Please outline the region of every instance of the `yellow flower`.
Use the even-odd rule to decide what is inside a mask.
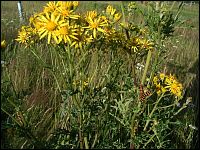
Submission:
[[[78,1],[74,1],[72,2],[74,7],[76,7],[80,4],[79,3]]]
[[[182,84],[177,81],[175,77],[170,74],[169,76],[164,74],[165,73],[160,73],[159,75],[154,77],[153,80],[154,85],[156,86],[157,94],[163,93],[169,91],[169,92],[177,97],[181,97],[182,96],[182,92],[183,88]],[[164,79],[164,83],[162,82]],[[162,80],[159,80],[160,79]]]
[[[87,20],[89,20],[89,18],[94,19],[96,16],[97,18],[97,12],[95,11],[87,11],[85,18]]]
[[[156,91],[159,96],[162,92],[160,83],[156,85]]]
[[[70,26],[67,24],[68,25],[61,26],[56,32],[56,36],[58,37],[59,41],[56,42],[59,43],[62,41],[64,41],[64,43],[68,43],[71,44],[72,42],[71,38],[72,39],[77,39],[75,40],[79,39],[75,36],[79,35],[76,33],[76,29],[74,29]]]
[[[183,90],[182,84],[180,84],[176,82],[175,82],[170,85],[166,86],[166,88],[169,88],[170,92],[176,96],[179,97],[181,97],[182,93],[182,88]]]
[[[167,76],[166,75],[165,84],[169,85],[173,83],[173,82],[177,82],[176,81],[175,77],[170,74],[171,75]]]
[[[14,39],[20,43],[25,44],[26,44],[26,47],[28,43],[29,44],[33,43],[36,39],[35,36],[37,33],[36,29],[29,26],[22,26],[20,31],[18,31],[18,35],[17,39]]]
[[[38,19],[41,23],[41,27],[38,30],[40,38],[41,39],[45,37],[46,36],[48,36],[48,44],[50,43],[52,36],[57,44],[58,42],[58,40],[55,34],[55,32],[58,28],[60,26],[65,24],[65,22],[63,20],[59,21],[60,15],[56,16],[55,15],[54,13],[51,13],[51,17],[50,18],[49,13],[45,13],[45,15],[40,15],[38,18]]]
[[[51,2],[47,3],[47,6],[44,6],[44,8],[43,12],[46,13],[53,12],[58,8],[59,4],[60,3],[58,3],[54,1],[55,2]]]
[[[106,13],[109,15],[114,15],[116,11],[116,9],[115,9],[110,5],[108,5],[106,9]]]
[[[129,47],[130,45],[131,51],[133,51],[135,53],[139,51],[141,46],[141,40],[137,37],[131,37],[130,41],[129,39],[128,42]]]
[[[69,10],[72,10],[73,6],[73,3],[70,1],[60,1],[58,2],[61,8]]]
[[[117,12],[114,16],[114,20],[115,22],[119,21],[122,15],[118,13]]]
[[[134,2],[130,2],[128,5],[128,10],[135,9],[136,7],[136,3]]]
[[[164,73],[160,73],[160,75],[159,75],[161,80],[163,81],[165,77],[165,74]]]
[[[25,44],[29,42],[30,36],[30,35],[27,31],[23,30],[24,31],[19,31],[18,34],[18,38],[16,39],[14,39],[20,43]]]
[[[148,40],[144,39],[146,40],[141,40],[141,48],[143,48],[149,50],[153,50],[154,43],[149,41],[150,40]]]
[[[104,31],[101,27],[104,27],[108,25],[103,21],[102,20],[100,16],[97,20],[97,18],[92,19],[90,16],[87,21],[88,21],[89,25],[88,27],[84,27],[84,28],[88,28],[89,30],[93,30],[93,37],[96,38],[97,36],[97,31],[104,33],[105,33],[105,29]]]
[[[153,82],[156,86],[158,83],[158,77],[156,75],[153,79]]]
[[[2,41],[1,42],[1,48],[5,48],[6,46],[6,41],[4,40]]]
[[[77,19],[81,16],[78,15],[74,15],[73,13],[73,10],[67,9],[64,7],[60,7],[57,9],[59,13],[62,17],[67,18]],[[63,3],[64,3],[64,2],[63,1]],[[67,3],[67,2],[66,1],[66,3]]]
[[[89,37],[86,32],[85,33],[83,28],[79,28],[77,31],[77,34],[79,35],[76,35],[77,39],[73,39],[73,41],[71,45],[72,46],[76,47],[75,48],[75,49],[79,48],[82,49],[84,45],[91,42],[93,38],[92,37],[92,36]]]

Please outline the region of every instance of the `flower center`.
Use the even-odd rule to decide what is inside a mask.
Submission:
[[[68,15],[69,17],[69,10],[63,10],[62,12],[63,16],[67,17]]]
[[[96,29],[98,26],[99,25],[98,22],[95,22],[91,24],[91,28]]]
[[[54,22],[50,21],[46,26],[46,29],[50,31],[53,31],[57,26]]]
[[[62,27],[61,29],[60,27],[59,33],[63,35],[68,35],[69,33],[69,31],[67,27]]]

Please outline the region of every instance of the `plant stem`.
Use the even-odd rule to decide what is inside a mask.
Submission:
[[[155,53],[155,59],[153,64],[153,68],[151,73],[149,82],[148,85],[152,80],[152,79],[154,76],[156,69],[156,67],[158,63],[158,59],[160,51],[161,41],[161,28],[158,23],[158,49],[154,51]]]
[[[89,149],[87,138],[88,137],[84,137],[85,147],[85,149]]]
[[[147,144],[148,144],[152,141],[155,136],[155,132],[154,134],[145,144],[143,148],[147,146]]]
[[[144,72],[142,78],[141,83],[143,86],[146,76],[147,72],[150,62],[152,53],[150,49],[148,52],[148,53],[145,66]]]
[[[150,114],[149,117],[150,118],[151,118],[153,114],[156,109],[158,104],[162,98],[165,93],[162,93],[162,94],[158,100],[156,102],[153,109]],[[143,130],[144,131],[146,131],[146,129],[150,121],[150,119],[148,119]]]
[[[98,134],[96,132],[95,137],[95,138],[91,147],[91,149],[93,149],[95,145],[97,140]]]
[[[124,8],[123,1],[121,1],[121,9],[123,17],[123,23],[127,22],[125,21],[125,17]]]

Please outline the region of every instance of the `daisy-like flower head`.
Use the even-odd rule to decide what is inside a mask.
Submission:
[[[68,9],[65,7],[59,7],[57,10],[62,17],[65,18],[77,19],[81,16],[73,14],[73,10]]]
[[[30,36],[27,32],[23,31],[19,31],[18,34],[17,40],[16,38],[15,40],[19,42],[19,43],[26,44],[28,43]]]
[[[41,39],[45,37],[46,36],[48,36],[48,44],[50,43],[52,36],[57,44],[58,40],[55,34],[55,30],[56,32],[58,28],[63,24],[64,24],[64,21],[62,20],[58,20],[60,19],[60,15],[57,15],[57,17],[54,13],[48,14],[50,13],[45,13],[45,15],[40,15],[38,18],[39,22],[40,20],[41,26],[38,30],[40,38]]]
[[[60,1],[58,2],[60,7],[64,9],[71,10],[73,9],[73,3],[70,1]]]
[[[91,35],[90,37],[87,33],[87,32],[84,31],[84,29],[79,27],[77,31],[77,35],[78,33],[77,37],[76,35],[77,39],[73,39],[72,45],[70,45],[75,47],[75,49],[79,48],[82,49],[85,44],[92,42],[93,39]]]
[[[160,73],[159,76],[162,81],[164,80],[165,76],[165,74],[164,73]]]
[[[170,92],[176,96],[177,97],[181,97],[182,95],[182,88],[183,90],[182,84],[181,84],[177,82],[173,82],[173,83],[165,87],[168,88],[169,88]]]
[[[137,37],[131,37],[130,41],[129,39],[128,42],[129,46],[134,53],[136,53],[140,50],[141,44],[141,39]]]
[[[97,31],[104,33],[105,33],[105,30],[100,27],[104,27],[109,25],[100,18],[102,17],[92,19],[90,16],[87,21],[89,24],[89,26],[87,27],[83,27],[89,29],[89,30],[93,30],[93,37],[96,38],[97,36]]]
[[[21,31],[18,32],[18,36],[17,39],[14,39],[20,43],[24,44],[28,44],[33,42],[33,39],[30,38],[34,35],[34,29],[29,26],[22,26]]]
[[[90,17],[92,20],[96,17],[97,17],[97,11],[87,11],[86,13],[85,20],[89,20]]]
[[[55,10],[59,7],[59,3],[54,1],[55,2],[48,2],[46,7],[45,5],[44,8],[43,12],[46,13],[52,12],[57,11]]]
[[[109,15],[113,16],[115,14],[116,10],[117,9],[115,9],[110,5],[108,5],[106,9],[106,13]]]
[[[167,91],[169,91],[169,92],[177,97],[181,97],[182,95],[183,88],[182,84],[177,81],[175,77],[170,74],[171,75],[165,75],[164,73],[160,73],[160,74],[154,77],[153,80],[153,84],[155,85],[156,89],[158,95]],[[164,80],[164,84],[163,82]]]
[[[143,48],[147,50],[153,50],[154,49],[153,45],[154,47],[154,43],[146,39],[142,40],[141,41],[141,48]]]
[[[78,29],[74,28],[67,23],[63,24],[62,24],[56,32],[56,37],[57,35],[58,39],[57,43],[60,43],[62,40],[65,44],[66,43],[72,44],[72,39],[78,40],[79,39],[75,36],[79,35],[76,33],[76,30]]]
[[[169,85],[175,82],[176,82],[176,80],[174,76],[170,74],[169,76],[166,76],[165,83],[167,85]]]

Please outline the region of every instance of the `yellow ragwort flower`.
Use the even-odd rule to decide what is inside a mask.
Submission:
[[[6,41],[4,40],[2,41],[1,42],[1,48],[5,48],[6,46]]]
[[[79,48],[82,49],[85,44],[92,42],[93,39],[92,36],[89,36],[86,31],[85,33],[83,28],[79,28],[77,31],[77,34],[79,35],[76,35],[77,39],[73,39],[73,41],[71,45],[72,46],[76,47],[75,48],[75,49]]]
[[[45,5],[44,8],[43,12],[46,13],[52,12],[56,11],[57,7],[58,9],[59,3],[54,1],[55,2],[48,2],[46,7]]]
[[[94,19],[96,16],[97,18],[97,11],[87,11],[86,13],[85,20],[89,20],[89,18]]]
[[[113,16],[115,14],[116,10],[117,9],[115,9],[110,5],[108,5],[106,9],[106,13],[109,15]]]
[[[115,22],[119,21],[122,15],[118,13],[117,12],[114,16],[114,20]]]
[[[160,73],[160,75],[159,75],[161,80],[163,81],[165,77],[165,74],[164,73]]]
[[[92,19],[90,16],[87,21],[89,24],[89,26],[87,27],[83,27],[93,31],[93,37],[96,38],[97,36],[97,31],[104,33],[105,33],[105,30],[100,27],[104,27],[108,25],[108,24],[103,21],[102,21],[101,17]]]
[[[154,77],[153,80],[153,84],[155,85],[156,89],[158,95],[165,92],[169,91],[169,92],[177,97],[181,97],[182,95],[183,88],[182,84],[177,81],[175,77],[170,74],[171,75],[165,75],[164,73],[160,73],[159,75]],[[163,82],[164,80],[164,84]]]
[[[19,43],[26,44],[29,42],[30,38],[30,33],[24,30],[18,32],[18,36],[17,39],[14,39],[19,42]]]
[[[65,24],[65,25],[60,27],[56,32],[56,35],[58,38],[59,39],[57,43],[61,43],[59,42],[64,41],[64,43],[67,43],[72,44],[72,39],[78,40],[77,39],[79,38],[75,37],[79,34],[76,33],[76,29],[70,26],[68,25],[70,24]]]
[[[54,13],[48,14],[50,13],[45,13],[45,15],[40,15],[38,18],[38,19],[41,23],[41,26],[38,30],[40,38],[41,39],[45,37],[46,36],[48,36],[48,45],[50,42],[52,37],[54,39],[57,44],[58,42],[58,40],[55,34],[55,31],[57,31],[58,27],[62,25],[65,25],[65,21],[63,20],[58,20],[60,19],[60,15],[56,16]],[[50,15],[52,16],[49,16]]]
[[[141,48],[143,48],[147,50],[153,50],[154,49],[153,45],[154,47],[154,43],[149,41],[150,40],[143,39],[145,40],[141,40]]]
[[[73,14],[73,10],[69,9],[64,8],[66,7],[59,7],[57,10],[62,17],[65,18],[77,19],[81,16]],[[63,3],[64,3],[64,2],[63,1]]]
[[[181,97],[182,95],[182,91],[183,89],[182,84],[181,84],[176,81],[172,82],[172,83],[167,85],[166,88],[168,88],[171,93],[178,97]]]

